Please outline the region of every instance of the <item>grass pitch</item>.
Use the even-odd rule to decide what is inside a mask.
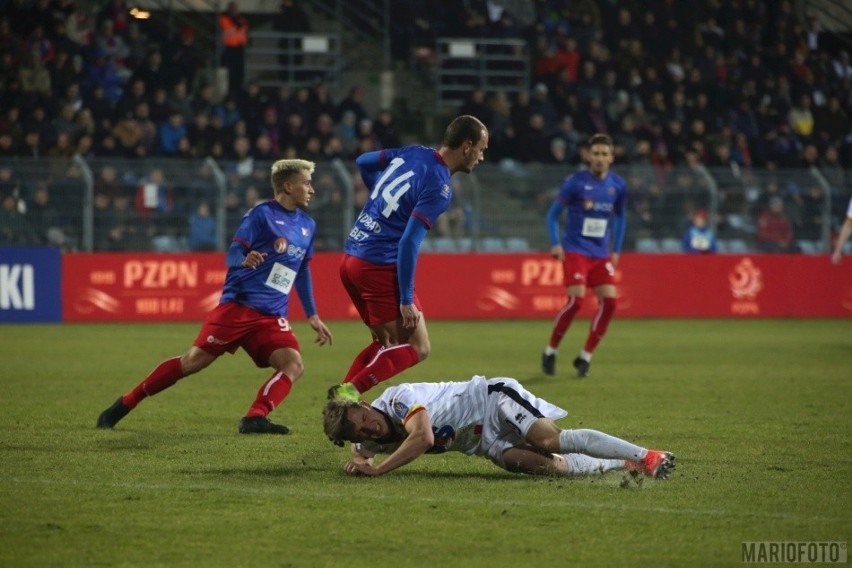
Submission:
[[[307,371],[273,418],[292,427],[289,437],[237,435],[237,422],[270,372],[256,369],[244,352],[222,357],[212,367],[143,403],[111,432],[94,429],[96,416],[163,359],[185,351],[197,332],[198,324],[0,326],[0,566],[397,566],[738,565],[743,541],[849,541],[852,534],[852,411],[852,338],[849,320],[615,320],[595,357],[590,379],[576,379],[569,364],[585,337],[589,322],[577,321],[564,340],[555,378],[540,374],[539,357],[550,330],[550,321],[430,322],[433,357],[389,382],[464,380],[474,374],[515,377],[536,394],[570,410],[561,426],[599,429],[642,445],[676,452],[678,466],[669,482],[650,480],[623,490],[619,473],[580,479],[525,477],[504,472],[484,460],[451,453],[425,457],[387,476],[371,479],[345,477],[341,471],[347,452],[330,444],[321,432],[321,411],[327,387],[337,381],[369,337],[361,323],[329,322],[336,339],[333,348],[313,346],[311,329],[296,320]],[[385,385],[366,394],[371,401]]]

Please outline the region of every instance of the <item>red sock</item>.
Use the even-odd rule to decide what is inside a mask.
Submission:
[[[182,369],[179,356],[162,362],[141,382],[131,391],[122,397],[122,404],[132,409],[136,407],[140,401],[149,396],[152,396],[170,387],[185,376]]]
[[[558,348],[561,341],[571,324],[573,320],[583,305],[584,298],[577,296],[569,296],[566,304],[556,315],[554,327],[549,342],[549,346],[554,349]]]
[[[597,312],[591,323],[589,334],[585,344],[584,350],[590,353],[592,353],[602,339],[606,332],[610,321],[612,318],[616,309],[617,302],[617,298],[604,298],[600,304]]]
[[[262,416],[266,416],[284,400],[290,393],[292,386],[292,380],[282,372],[276,371],[264,385],[259,390],[255,400],[248,411],[245,417]]]
[[[373,360],[348,381],[361,393],[365,392],[377,384],[388,379],[418,363],[419,357],[415,349],[409,344],[402,344],[380,350]]]
[[[351,381],[354,376],[370,363],[382,347],[381,343],[377,341],[373,341],[356,356],[351,365],[342,383],[347,383]]]

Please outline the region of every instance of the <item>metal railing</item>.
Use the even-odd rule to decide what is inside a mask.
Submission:
[[[249,35],[249,42],[245,52],[245,72],[247,81],[255,80],[262,86],[271,86],[310,87],[319,82],[324,82],[335,90],[339,90],[343,58],[340,34],[302,34],[262,31],[251,31]]]
[[[498,91],[514,94],[529,88],[531,74],[529,48],[526,42],[521,40],[497,40],[470,38],[439,38],[436,43],[436,106],[440,109],[457,107],[463,103],[471,92],[480,88],[488,94]]]
[[[0,184],[4,196],[0,219],[0,245],[51,245],[79,251],[156,251],[225,250],[246,211],[258,200],[270,199],[269,162],[155,159],[84,159],[78,156],[68,160],[17,158],[0,160]],[[706,211],[722,252],[760,252],[758,219],[773,201],[779,201],[795,237],[794,249],[807,253],[828,253],[833,235],[842,223],[850,195],[850,184],[831,186],[830,177],[815,169],[737,171],[729,168],[681,167],[659,170],[648,166],[622,166],[615,168],[628,184],[627,235],[625,251],[677,252],[693,211]],[[511,163],[484,163],[471,174],[453,176],[454,195],[449,209],[439,218],[423,245],[423,251],[546,251],[550,247],[543,220],[563,181],[577,168]],[[352,162],[319,162],[312,178],[316,193],[307,212],[317,220],[316,250],[340,250],[368,191]],[[193,233],[202,226],[208,228],[200,235]],[[845,180],[852,180],[852,171],[846,171]],[[210,213],[200,211],[202,202]]]

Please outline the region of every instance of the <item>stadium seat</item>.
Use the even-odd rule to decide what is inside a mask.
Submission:
[[[652,238],[640,238],[636,240],[635,247],[636,252],[647,253],[660,253],[660,248],[659,244],[657,240]]]
[[[806,240],[797,240],[796,243],[802,253],[809,254],[820,254],[820,244],[818,241]]]
[[[431,239],[431,250],[434,252],[444,253],[451,252],[457,252],[457,247],[454,239],[447,237],[438,237]]]
[[[468,252],[472,251],[473,247],[473,239],[469,237],[462,237],[457,239],[456,240],[456,248],[457,252]]]
[[[744,239],[728,239],[725,246],[726,246],[727,252],[737,254],[750,252],[750,248]]]
[[[681,242],[677,239],[671,238],[665,238],[661,240],[661,251],[665,253],[678,253],[683,251]]]
[[[495,237],[486,237],[481,239],[479,245],[479,249],[483,252],[505,252],[506,248],[503,239]]]
[[[510,252],[527,252],[531,250],[529,243],[526,238],[514,237],[510,237],[506,239],[506,250]]]

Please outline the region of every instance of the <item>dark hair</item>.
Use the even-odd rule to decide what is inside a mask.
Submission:
[[[587,144],[589,148],[595,145],[607,145],[612,149],[614,146],[613,142],[610,136],[602,133],[598,133],[590,137]]]
[[[470,115],[461,115],[456,118],[448,125],[443,138],[442,145],[451,149],[459,148],[466,140],[470,140],[475,144],[483,137],[483,133],[487,131],[487,127],[478,119]]]

